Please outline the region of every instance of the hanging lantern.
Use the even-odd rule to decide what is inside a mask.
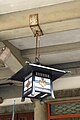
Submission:
[[[45,97],[52,96],[54,98],[53,86],[52,82],[66,73],[65,71],[60,70],[44,66],[35,64],[31,64],[29,63],[25,66],[13,76],[9,79],[14,80],[15,80],[23,82],[22,97],[24,100],[26,97],[31,98],[39,99],[41,100],[45,98]]]
[[[52,96],[54,99],[53,85],[53,81],[65,74],[66,72],[64,71],[52,68],[40,65],[40,59],[39,61],[40,55],[40,45],[39,41],[40,42],[38,39],[39,36],[43,35],[43,33],[40,27],[38,18],[38,14],[32,14],[34,15],[30,15],[29,18],[30,27],[33,32],[34,35],[36,39],[36,49],[35,64],[31,64],[29,63],[20,70],[14,75],[9,79],[14,80],[21,82],[23,82],[22,97],[23,101],[26,97],[31,98],[33,98],[41,100],[49,96]],[[39,42],[39,46],[38,45]]]

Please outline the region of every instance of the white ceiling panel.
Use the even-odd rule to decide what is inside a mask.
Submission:
[[[65,2],[73,1],[75,0],[43,0],[45,1],[41,0],[36,1],[38,0],[31,1],[33,0],[0,0],[0,14],[10,13],[11,12],[24,10],[29,9],[40,7],[51,5],[57,4]]]
[[[46,46],[54,45],[63,44],[76,42],[80,41],[80,29],[76,29],[78,30],[74,30],[62,32],[50,34],[48,34],[41,36],[40,41],[41,39],[41,47]],[[35,38],[33,37],[29,37],[25,38],[12,40],[10,40],[11,43],[19,49],[22,50],[24,49],[35,48]]]
[[[45,55],[41,55],[40,60],[41,64],[47,64],[45,65],[55,64],[64,63],[71,62],[80,61],[80,50],[78,50],[74,51],[64,52],[64,51],[60,53],[54,54],[50,54],[50,53],[46,55],[45,53]],[[35,62],[35,56],[30,56],[29,58],[32,63]]]

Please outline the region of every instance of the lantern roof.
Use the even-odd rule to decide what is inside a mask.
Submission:
[[[21,69],[10,78],[9,79],[9,80],[13,80],[23,82],[26,76],[30,74],[30,73],[37,72],[38,72],[50,75],[52,76],[52,81],[53,81],[67,73],[67,71],[65,71],[53,68],[44,66],[42,65],[40,65],[28,63],[29,64],[27,64]]]

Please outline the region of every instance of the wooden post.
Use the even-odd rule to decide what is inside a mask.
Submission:
[[[35,101],[34,116],[34,120],[47,120],[47,104],[46,103],[42,103],[38,100]]]

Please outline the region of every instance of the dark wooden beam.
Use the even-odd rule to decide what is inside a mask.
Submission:
[[[62,90],[55,91],[54,93],[56,98],[63,98],[76,97],[80,97],[80,88],[76,88],[74,89]]]

